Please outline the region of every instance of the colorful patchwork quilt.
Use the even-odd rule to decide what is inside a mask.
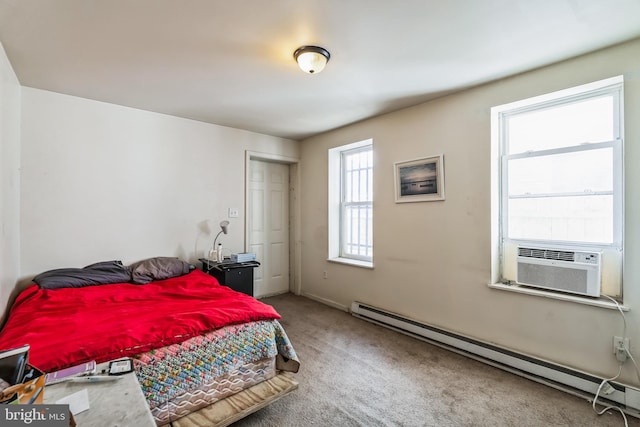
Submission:
[[[231,325],[187,340],[183,342],[152,350],[134,357],[135,370],[145,396],[151,409],[170,401],[184,393],[198,388],[216,378],[238,369],[246,364],[275,357],[281,358],[289,366],[294,366],[289,370],[297,371],[299,364],[297,356],[283,328],[277,320],[270,320]]]

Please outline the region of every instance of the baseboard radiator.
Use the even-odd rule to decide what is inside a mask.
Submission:
[[[603,379],[596,376],[519,353],[418,322],[387,311],[354,301],[351,306],[351,315],[394,330],[490,365],[586,399],[591,401]],[[615,404],[630,415],[640,418],[640,389],[614,382],[610,382],[614,391],[605,396],[598,397],[598,404]]]

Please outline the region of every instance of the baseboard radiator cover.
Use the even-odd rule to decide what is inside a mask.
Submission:
[[[588,400],[592,401],[603,378],[516,352],[428,325],[385,310],[358,302],[352,302],[351,311],[353,316],[388,328],[490,365]],[[640,390],[620,383],[610,382],[614,390],[612,393],[598,398],[598,403],[602,405],[617,405],[627,414],[640,418]]]

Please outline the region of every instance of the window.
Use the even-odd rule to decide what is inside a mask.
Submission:
[[[595,250],[602,253],[602,293],[612,296],[621,296],[621,280],[623,237],[623,209],[622,76],[499,107],[492,109],[494,145],[497,139],[498,173],[497,223],[500,282],[515,281],[515,254],[519,245],[568,248],[575,250]]]
[[[373,152],[371,139],[360,142],[346,145],[329,150],[329,260],[370,267],[373,259]]]
[[[371,146],[363,147],[341,152],[342,183],[341,188],[341,219],[340,224],[341,238],[340,257],[359,259],[370,261],[373,255],[372,228],[373,207],[372,202],[372,175],[373,171]]]

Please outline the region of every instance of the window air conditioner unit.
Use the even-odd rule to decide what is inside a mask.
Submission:
[[[595,297],[600,297],[601,273],[601,252],[584,252],[535,247],[518,247],[516,282],[523,285],[564,292]]]

